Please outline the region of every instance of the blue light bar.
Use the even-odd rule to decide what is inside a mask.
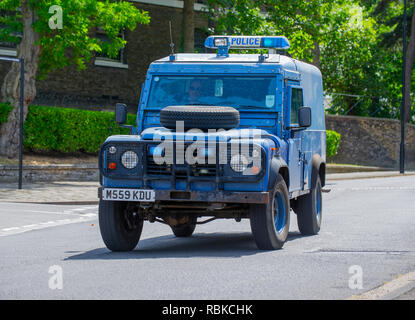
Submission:
[[[273,48],[284,49],[288,49],[290,48],[290,44],[287,38],[283,36],[279,36],[281,37],[263,37],[261,40],[261,47],[266,48]]]
[[[209,36],[205,42],[205,47],[212,49],[223,49],[236,48],[247,49],[251,48],[258,49],[274,48],[283,49],[287,49],[291,46],[287,38],[283,36]]]

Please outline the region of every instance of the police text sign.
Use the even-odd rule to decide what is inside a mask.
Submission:
[[[261,45],[261,37],[245,36],[234,36],[229,38],[230,46],[233,47],[260,47]]]

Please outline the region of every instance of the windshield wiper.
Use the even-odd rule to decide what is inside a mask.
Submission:
[[[185,104],[183,105],[187,105],[191,106],[189,105],[202,106],[215,106],[214,104],[204,103],[187,103],[189,104]]]

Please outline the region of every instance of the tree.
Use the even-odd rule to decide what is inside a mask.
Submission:
[[[403,1],[389,0],[370,1],[366,0],[366,5],[372,4],[372,13],[379,23],[385,26],[386,31],[382,33],[380,45],[385,48],[400,46],[403,38]],[[408,39],[405,58],[405,74],[403,75],[407,84],[404,94],[406,103],[404,107],[405,112],[404,117],[404,121],[408,123],[411,119],[411,85],[412,75],[415,53],[415,5],[414,1],[408,0],[407,29],[407,39]]]
[[[319,60],[320,50],[319,46],[324,33],[325,26],[329,24],[334,14],[332,8],[335,4],[343,2],[347,0],[312,0],[308,1],[298,0],[283,1],[275,0],[262,0],[258,1],[248,0],[238,0],[234,1],[226,0],[209,0],[210,15],[215,21],[216,28],[215,33],[224,34],[265,35],[285,35],[291,43],[291,47],[288,51],[289,54],[298,59],[307,61],[319,66]]]
[[[143,24],[149,23],[149,17],[147,12],[139,10],[127,1],[91,0],[1,0],[0,9],[12,13],[0,17],[0,25],[6,26],[0,30],[0,39],[17,41],[14,32],[18,30],[23,32],[23,36],[17,47],[17,57],[25,59],[25,70],[24,81],[25,85],[24,100],[24,120],[27,114],[27,107],[34,99],[36,95],[36,78],[45,77],[50,71],[75,64],[80,69],[84,69],[87,62],[94,56],[95,52],[103,52],[114,58],[127,43],[120,35],[120,30],[127,28],[133,30],[138,23]],[[12,105],[13,109],[8,118],[8,122],[2,125],[0,129],[0,154],[10,157],[16,157],[18,151],[19,91],[20,71],[18,63],[13,63],[10,70],[5,77],[1,90],[2,98]],[[94,36],[94,31],[98,28],[102,29],[108,37],[108,42],[102,41]],[[55,17],[62,20],[62,25],[54,21]]]
[[[183,51],[186,53],[193,53],[194,51],[194,5],[195,1],[193,0],[184,0],[183,17]]]
[[[209,16],[214,20],[215,34],[276,35],[285,35],[292,45],[287,53],[294,58],[315,64],[322,71],[324,87],[327,93],[346,94],[337,98],[333,111],[340,114],[349,112],[354,115],[391,117],[396,116],[396,102],[399,94],[400,75],[399,53],[395,46],[391,48],[382,47],[379,43],[380,34],[390,30],[378,25],[371,13],[373,7],[380,2],[389,2],[393,0],[312,0],[308,1],[296,0],[285,1],[275,0],[262,0],[258,1],[246,0],[209,0],[210,11]],[[363,97],[363,103],[357,100]],[[393,17],[394,13],[386,16]]]

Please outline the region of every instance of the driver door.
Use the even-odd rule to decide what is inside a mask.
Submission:
[[[287,83],[285,95],[286,95],[285,116],[285,137],[289,147],[288,162],[290,177],[290,184],[289,191],[302,190],[304,176],[303,175],[303,165],[301,147],[302,130],[295,130],[295,128],[299,126],[298,121],[298,110],[303,104],[303,90],[299,85],[299,83]]]

